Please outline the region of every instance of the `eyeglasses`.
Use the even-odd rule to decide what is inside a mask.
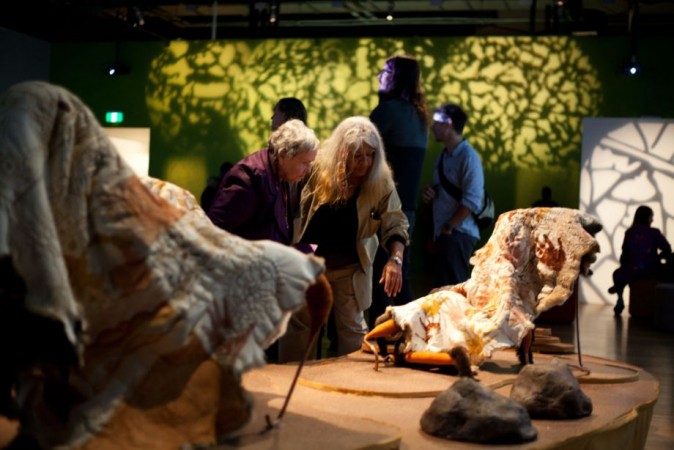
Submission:
[[[435,111],[433,115],[433,121],[435,122],[447,124],[452,124],[452,119],[444,113]]]

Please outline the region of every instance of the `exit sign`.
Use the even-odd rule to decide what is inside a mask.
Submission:
[[[123,112],[115,111],[110,111],[105,113],[105,119],[106,123],[114,124],[118,124],[123,122],[124,120],[124,114]]]

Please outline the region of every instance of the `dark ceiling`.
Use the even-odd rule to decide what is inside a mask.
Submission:
[[[441,35],[552,35],[576,34],[623,35],[628,34],[674,36],[674,0],[432,0],[400,1],[222,1],[76,0],[13,0],[4,2],[0,14],[0,26],[51,42],[141,41],[146,40],[200,40],[234,38],[382,36]],[[393,20],[386,20],[390,12]]]

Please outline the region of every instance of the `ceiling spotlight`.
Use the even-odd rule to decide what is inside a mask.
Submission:
[[[389,1],[388,10],[388,12],[386,18],[387,21],[393,21],[394,17],[393,15],[394,11],[394,1]]]
[[[133,27],[141,26],[145,26],[145,21],[142,12],[138,6],[133,6],[132,8],[133,16],[132,21]]]
[[[110,65],[105,68],[106,73],[110,76],[122,75],[131,73],[130,67],[120,61],[120,46],[119,42],[115,42],[115,51],[114,62]]]
[[[115,63],[107,67],[106,68],[106,73],[111,76],[129,74],[130,72],[130,68],[126,65],[120,62],[115,62]]]
[[[641,65],[637,62],[636,55],[632,55],[629,62],[623,66],[623,70],[626,75],[631,76],[636,76],[641,74],[642,70]]]

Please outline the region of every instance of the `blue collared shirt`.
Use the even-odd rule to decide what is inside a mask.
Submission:
[[[443,227],[455,213],[460,205],[464,205],[474,213],[479,213],[483,202],[484,188],[484,176],[480,157],[475,150],[465,139],[449,153],[445,147],[435,162],[435,168],[433,174],[433,186],[437,194],[433,200],[434,234],[435,238],[439,235]],[[438,168],[441,158],[443,158],[444,173],[448,180],[464,192],[460,203],[441,187],[441,183],[438,174]],[[454,229],[480,239],[479,229],[471,214]]]

